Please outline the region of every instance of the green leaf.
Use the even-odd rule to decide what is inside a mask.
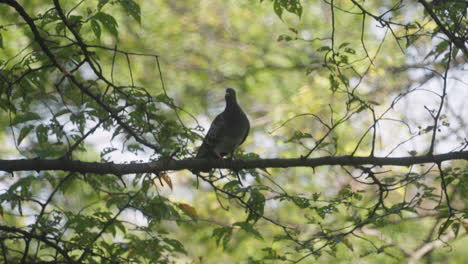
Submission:
[[[336,205],[331,204],[321,207],[317,207],[313,208],[319,216],[323,219],[328,215],[333,213],[334,212],[338,211],[337,210],[335,206]]]
[[[313,193],[312,198],[312,200],[317,201],[320,197],[320,193]]]
[[[395,180],[395,178],[393,177],[387,177],[389,178],[385,178],[383,179],[384,183],[389,184],[393,183]]]
[[[347,47],[343,50],[345,50],[345,52],[351,54],[355,54],[356,52],[353,48]]]
[[[333,74],[329,74],[329,76],[330,88],[333,93],[336,92],[339,88],[339,83],[338,81]]]
[[[42,118],[36,113],[30,112],[26,112],[18,115],[13,119],[11,125],[15,125],[29,121],[35,120],[39,120]]]
[[[459,49],[456,45],[455,47],[454,45],[452,53],[452,58],[455,59],[457,55],[458,51],[459,53]]]
[[[443,41],[437,45],[436,48],[436,52],[439,53],[440,53],[446,50],[449,45],[449,41]]]
[[[91,20],[91,27],[97,39],[100,39],[101,33],[101,28],[99,24],[96,20]]]
[[[313,138],[311,134],[300,131],[295,131],[292,137],[286,140],[285,142],[292,142],[297,141],[301,139],[308,138]]]
[[[121,234],[126,234],[127,232],[127,230],[121,221],[114,221],[113,225],[117,228],[123,233]]]
[[[342,242],[346,247],[352,251],[354,251],[354,249],[352,243],[345,237],[339,242]]]
[[[79,32],[81,28],[82,24],[82,16],[75,16],[73,15],[68,18],[68,22],[71,27],[73,27],[77,28],[78,33]]]
[[[282,19],[282,15],[283,9],[281,5],[281,2],[277,0],[275,1],[274,2],[273,7],[274,11],[279,18]]]
[[[290,239],[292,238],[287,235],[279,234],[281,235],[275,235],[273,238],[273,240],[274,242],[288,240],[292,240]]]
[[[34,127],[33,125],[28,125],[22,128],[18,137],[17,144],[20,145],[22,141],[31,131]]]
[[[277,251],[270,247],[266,247],[268,248],[263,248],[262,251],[265,252],[266,255],[264,257],[265,260],[274,260],[278,259],[283,260],[287,260],[278,255]],[[258,262],[261,263],[265,263],[263,262]]]
[[[460,188],[460,195],[465,202],[467,202],[468,200],[468,174],[464,174],[463,176],[460,176],[460,181],[458,185],[458,188]]]
[[[349,62],[348,57],[345,55],[340,55],[339,58],[340,58],[340,62],[346,64],[350,63]]]
[[[179,219],[180,217],[179,213],[177,211],[169,201],[167,198],[161,196],[157,196],[152,199],[149,204],[145,209],[154,220],[169,219]],[[143,182],[149,183],[149,181],[145,181]]]
[[[127,150],[135,154],[139,153],[137,152],[139,151],[143,151],[143,148],[139,145],[141,144],[130,144],[128,145],[127,146]]]
[[[351,44],[349,42],[345,42],[339,45],[339,49],[343,48]]]
[[[243,230],[250,234],[254,235],[255,238],[260,239],[262,240],[263,238],[259,232],[255,229],[253,225],[247,222],[238,222],[232,225],[237,226],[238,226],[242,228],[242,230]]]
[[[99,0],[98,6],[97,6],[99,11],[100,10],[101,10],[103,6],[107,4],[109,1],[110,0]]]
[[[47,127],[43,125],[40,125],[36,127],[36,133],[37,139],[40,144],[47,143],[48,139],[48,131]]]
[[[303,9],[301,4],[299,0],[274,0],[273,8],[275,13],[279,16],[278,17],[282,18],[283,9],[287,10],[287,11],[296,15],[299,17],[301,17]]]
[[[308,199],[301,197],[300,197],[295,196],[291,197],[294,204],[300,208],[304,209],[310,206],[310,201],[309,203]]]
[[[140,7],[137,3],[132,0],[121,0],[120,3],[125,10],[140,24],[141,24],[141,11]]]
[[[450,227],[453,222],[453,220],[448,220],[444,222],[440,227],[438,233],[439,236],[443,234],[446,231],[448,227]]]
[[[321,52],[324,51],[328,51],[332,49],[328,46],[323,46],[319,48],[318,47],[317,51]]]
[[[427,126],[427,127],[423,129],[423,132],[427,132],[425,133],[429,132],[433,130],[434,126],[430,125],[431,126]]]
[[[248,210],[249,210],[248,216],[246,222],[247,220],[247,222],[251,220],[255,223],[257,221],[262,217],[264,213],[265,199],[264,195],[257,189],[253,189],[250,194],[250,198],[247,202],[249,206]]]
[[[106,29],[108,31],[113,35],[116,37],[118,36],[118,31],[117,29],[118,25],[116,19],[112,16],[103,12],[98,12],[94,17],[101,22],[101,23]]]
[[[72,112],[68,109],[66,108],[64,109],[63,109],[57,112],[57,114],[56,112],[54,116],[56,117],[60,117],[59,116]]]
[[[451,227],[453,232],[454,232],[455,236],[456,237],[457,237],[460,229],[460,223],[453,223]]]
[[[224,247],[222,248],[226,248],[227,243],[228,243],[232,236],[232,229],[228,227],[221,227],[213,230],[212,237],[214,237],[216,241],[217,246],[219,246],[220,244]]]
[[[291,36],[290,36],[283,34],[279,36],[277,40],[278,42],[283,41],[287,41],[285,42],[290,41],[293,39]]]
[[[155,97],[155,99],[157,102],[161,102],[165,104],[171,106],[173,102],[172,99],[165,94],[163,93],[159,94]]]
[[[239,181],[235,180],[232,180],[224,185],[222,189],[229,192],[234,193],[236,193],[240,188]]]
[[[165,242],[169,245],[176,251],[180,253],[182,253],[187,254],[187,253],[183,245],[180,241],[174,239],[168,238],[164,238],[164,242]]]

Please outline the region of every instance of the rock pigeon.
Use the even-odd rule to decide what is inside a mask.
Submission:
[[[249,133],[250,125],[248,118],[237,102],[235,90],[227,87],[225,96],[226,104],[224,111],[217,116],[212,123],[195,158],[221,158],[229,154],[232,155],[236,148],[240,146],[245,140]]]

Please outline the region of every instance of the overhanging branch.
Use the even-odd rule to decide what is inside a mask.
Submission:
[[[453,152],[436,155],[410,156],[404,157],[368,157],[346,156],[329,156],[325,157],[304,159],[300,158],[292,159],[264,159],[230,160],[192,159],[180,160],[161,160],[152,162],[123,164],[91,162],[86,162],[75,160],[58,159],[52,160],[31,159],[29,160],[0,160],[0,171],[12,172],[19,171],[34,171],[57,170],[71,172],[102,174],[112,174],[119,175],[137,173],[146,173],[171,170],[175,171],[184,169],[199,170],[214,168],[246,169],[263,168],[315,167],[324,166],[354,166],[365,165],[388,166],[407,166],[426,163],[439,163],[452,160],[464,160],[468,161],[468,151],[462,151],[460,152]]]
[[[460,38],[459,38],[443,25],[443,24],[438,17],[434,12],[428,3],[424,0],[419,0],[419,1],[424,7],[427,12],[437,25],[444,34],[463,52],[465,56],[468,56],[468,50],[465,44],[466,39]]]

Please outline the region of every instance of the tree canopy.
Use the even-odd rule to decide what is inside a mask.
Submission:
[[[0,201],[0,263],[328,263],[334,261],[345,263],[465,263],[468,259],[464,243],[468,242],[468,89],[468,47],[467,2],[462,0],[406,1],[321,0],[222,1],[120,0],[24,1],[0,0]],[[224,109],[224,91],[228,86],[236,89],[239,102],[251,121],[250,134],[234,156],[226,159],[198,159],[194,158],[212,119]]]

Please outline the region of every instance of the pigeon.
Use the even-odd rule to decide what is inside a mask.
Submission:
[[[209,129],[198,151],[196,158],[205,158],[220,159],[229,154],[232,156],[236,148],[240,146],[246,139],[249,133],[250,125],[248,118],[237,102],[236,95],[236,91],[232,88],[227,88],[225,96],[226,106],[223,112],[216,116]]]

